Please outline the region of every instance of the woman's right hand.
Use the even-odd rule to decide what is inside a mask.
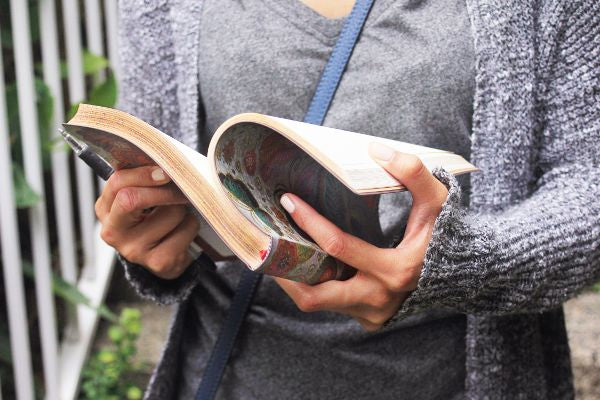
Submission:
[[[189,246],[197,233],[199,226],[195,217],[187,211],[188,200],[164,172],[161,168],[154,166],[117,170],[109,179],[95,205],[95,212],[102,225],[101,238],[108,244],[116,249],[126,260],[143,266],[159,277],[165,279],[174,279],[181,275],[193,260],[188,251]]]

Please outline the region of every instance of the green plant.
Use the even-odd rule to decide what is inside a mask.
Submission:
[[[102,317],[114,323],[119,322],[119,317],[103,304],[96,307],[91,302],[89,298],[85,295],[74,285],[66,281],[52,271],[52,286],[53,294],[72,305],[83,305],[94,310]],[[35,280],[35,274],[33,266],[29,261],[23,261],[23,272],[26,277]]]
[[[114,313],[105,305],[94,306],[88,297],[81,292],[76,286],[62,279],[59,275],[52,273],[52,287],[54,295],[72,305],[82,305],[92,308],[103,318],[116,324],[119,323],[119,316]],[[11,352],[10,343],[9,330],[7,321],[0,320],[0,376],[6,377],[11,375],[12,356]],[[23,261],[23,273],[28,279],[35,280],[35,272],[32,264],[27,261]],[[42,382],[36,379],[36,398],[43,398],[43,394],[39,389],[44,386]]]
[[[7,120],[12,160],[12,170],[16,204],[19,209],[19,217],[26,217],[25,209],[33,206],[44,200],[28,183],[24,171],[23,153],[18,104],[18,90],[16,80],[10,13],[10,0],[0,0],[0,46],[4,67],[3,74],[6,87],[1,95],[5,96],[7,107]],[[49,178],[52,152],[58,150],[67,151],[68,147],[54,133],[53,115],[57,104],[44,80],[40,54],[39,0],[24,0],[28,4],[30,30],[34,61],[34,86],[36,98],[36,114],[31,114],[32,119],[37,117],[40,147],[44,174]],[[116,103],[117,93],[116,81],[106,58],[84,51],[82,55],[83,69],[89,94],[84,102],[111,107]],[[11,375],[12,363],[9,337],[5,311],[3,280],[0,275],[0,377],[2,377],[2,392],[0,397],[14,398]],[[88,299],[75,286],[68,283],[55,274],[52,282],[54,295],[70,304],[83,304],[93,308],[103,317],[115,323],[119,318],[105,306],[93,307]],[[33,269],[27,259],[31,258],[27,255],[30,245],[26,227],[22,231],[21,243],[24,250],[23,273],[30,278],[34,279]],[[40,368],[36,366],[34,371],[36,398],[43,398],[43,383]],[[31,341],[34,355],[39,347],[38,335],[31,335]],[[34,309],[28,316],[28,324],[33,327],[36,323],[37,315]],[[64,81],[68,76],[68,68],[64,60],[61,64],[61,77]],[[51,246],[55,248],[56,240],[55,231],[50,231]],[[55,208],[51,195],[47,199],[49,209]],[[96,79],[101,71],[106,71],[106,79]],[[77,107],[64,103],[65,111]],[[26,287],[29,299],[30,287]]]
[[[7,104],[8,123],[13,161],[13,182],[15,190],[15,201],[18,208],[27,208],[33,206],[40,200],[40,196],[30,187],[24,177],[18,105],[18,94],[16,81],[12,80],[7,82],[5,93]],[[42,65],[38,63],[35,69],[35,85],[37,116],[43,168],[47,172],[51,166],[51,153],[59,148],[67,148],[63,146],[59,147],[56,144],[63,144],[61,139],[52,135],[53,123],[54,101],[49,88],[41,77]],[[108,74],[104,81],[92,87],[84,102],[91,104],[108,107],[113,107],[116,103],[118,90],[114,74],[110,71],[108,59],[84,50],[82,57],[83,67],[86,78],[90,80],[100,72],[108,69]],[[73,116],[79,103],[70,106],[65,119],[68,120]],[[66,78],[68,74],[66,63],[61,63],[62,78]]]
[[[120,399],[137,400],[142,398],[143,393],[141,389],[127,380],[143,368],[132,361],[136,351],[136,341],[141,330],[140,313],[137,309],[126,308],[121,312],[118,322],[112,325],[107,332],[112,346],[103,348],[91,357],[83,372],[82,393],[82,399],[107,400]]]

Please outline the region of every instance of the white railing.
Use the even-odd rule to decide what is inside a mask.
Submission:
[[[52,179],[55,227],[49,227],[44,188],[45,186],[37,121],[34,82],[33,50],[30,35],[28,1],[10,0],[10,7],[15,73],[17,83],[19,119],[26,180],[43,199],[28,210],[29,227],[35,278],[35,286],[40,332],[28,332],[19,230],[15,205],[6,106],[4,74],[0,74],[0,184],[0,237],[4,282],[6,292],[15,388],[18,400],[34,399],[33,371],[29,335],[40,335],[45,398],[49,400],[70,400],[77,396],[80,375],[93,339],[98,320],[95,312],[83,306],[75,308],[68,314],[66,330],[59,336],[51,284],[52,257],[48,230],[55,230],[58,243],[59,270],[63,279],[74,284],[96,305],[102,302],[111,276],[114,252],[99,239],[93,208],[95,199],[94,178],[88,167],[77,159],[75,179],[70,175],[69,164],[72,154],[65,151],[55,151],[52,155]],[[72,104],[82,100],[86,97],[82,58],[82,42],[80,2],[76,0],[39,0],[40,43],[43,68],[43,78],[54,99],[53,123],[55,134],[65,115],[63,104]],[[118,74],[117,45],[117,0],[85,0],[84,4],[86,46],[91,52],[101,55],[107,54],[114,71]],[[68,98],[64,99],[60,72],[59,35],[64,38],[69,75],[67,80]],[[80,231],[75,230],[73,196],[77,203]],[[82,250],[82,261],[78,262],[76,245],[80,242]],[[57,19],[56,6],[62,6],[62,24]],[[0,52],[0,72],[5,70]],[[97,80],[105,79],[98,75]]]

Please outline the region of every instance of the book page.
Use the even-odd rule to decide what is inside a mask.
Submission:
[[[165,134],[163,134],[171,143],[177,147],[177,148],[194,167],[202,174],[204,178],[208,181],[214,186],[214,181],[213,176],[210,172],[209,163],[207,157],[204,156],[188,146],[169,136]]]
[[[201,214],[195,213],[200,225],[198,235],[201,240],[197,240],[197,244],[204,248],[202,250],[208,250],[209,254],[215,261],[232,258],[236,255],[229,249],[225,243]],[[186,145],[167,135],[165,135],[177,148],[186,158],[206,179],[213,187],[215,182],[208,166],[208,158]]]
[[[438,166],[443,166],[448,170],[455,170],[465,166],[466,161],[461,157],[450,152],[373,136],[342,130],[278,118],[273,118],[293,131],[336,166],[340,169],[341,176],[352,189],[359,192],[363,192],[371,189],[402,186],[399,182],[376,163],[367,152],[370,142],[380,142],[401,152],[418,155],[430,171]]]

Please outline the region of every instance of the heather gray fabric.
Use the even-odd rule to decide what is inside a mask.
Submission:
[[[464,397],[466,315],[431,311],[408,317],[383,334],[368,335],[349,317],[331,313],[302,313],[269,276],[264,278],[252,306],[262,311],[260,316],[252,314],[245,324],[244,338],[223,379],[218,398],[230,399],[284,398],[289,399],[368,398],[377,387],[379,399],[395,398],[399,392],[411,393],[415,398],[450,399]],[[464,0],[422,2],[420,9],[407,8],[405,3],[382,0],[375,3],[325,121],[325,125],[454,150],[468,157],[475,77],[475,61],[470,23]],[[213,132],[228,117],[246,111],[253,111],[299,120],[303,118],[321,72],[343,24],[343,20],[327,20],[295,0],[271,0],[244,3],[234,0],[205,0],[201,16],[199,50],[199,79],[205,115],[202,143],[208,143]],[[178,399],[189,399],[194,395],[220,326],[244,266],[239,262],[219,264],[219,273],[206,275],[198,284],[192,296],[183,332],[176,386]],[[381,221],[385,224],[388,242],[401,235],[408,212],[410,194],[387,196],[381,208]],[[390,30],[408,32],[399,40],[391,40]]]
[[[450,195],[436,223],[417,289],[399,310],[397,319],[441,307],[467,314],[465,398],[560,399],[573,397],[569,355],[561,304],[589,284],[600,278],[600,213],[599,190],[600,94],[600,3],[592,0],[467,0],[475,39],[476,85],[472,133],[471,160],[483,170],[472,176],[469,208],[460,205],[461,193],[456,181],[439,170],[437,176],[450,187]],[[200,10],[199,1],[121,1],[121,42],[123,66],[121,107],[192,144],[199,115],[189,105],[197,101],[197,71]],[[186,300],[193,289],[211,271],[192,267],[177,280],[167,283],[132,264],[126,269],[133,285],[144,295],[163,303],[181,302],[160,365],[152,379],[147,398],[168,398],[173,392],[178,355],[190,303]],[[265,315],[260,307],[252,309],[255,319]],[[418,9],[422,2],[412,1],[405,4]]]

